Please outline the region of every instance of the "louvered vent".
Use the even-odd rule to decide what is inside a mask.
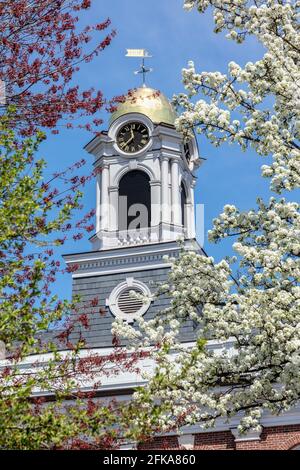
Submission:
[[[143,301],[139,299],[135,298],[131,292],[135,292],[142,295],[142,291],[136,288],[128,288],[124,290],[123,290],[118,299],[118,308],[124,313],[130,315],[137,313],[142,307],[143,305]]]

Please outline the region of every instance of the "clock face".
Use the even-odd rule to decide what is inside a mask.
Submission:
[[[149,141],[149,131],[147,127],[143,123],[137,122],[132,122],[123,126],[120,130],[117,136],[117,143],[119,147],[123,152],[129,153],[135,153],[139,151],[145,147]]]

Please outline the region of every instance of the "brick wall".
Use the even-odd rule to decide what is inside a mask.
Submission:
[[[261,435],[261,441],[254,441],[242,442],[236,443],[236,449],[241,450],[252,450],[256,449],[263,450],[288,450],[300,444],[300,425],[290,425],[286,426],[270,427],[264,429]]]
[[[290,450],[300,444],[300,425],[295,425],[277,426],[264,428],[259,440],[245,441],[235,442],[235,438],[230,431],[201,433],[195,435],[195,449],[198,450]],[[138,449],[157,450],[162,449],[179,449],[177,438],[173,436],[171,437],[166,437],[156,438],[151,441],[139,445]]]
[[[176,436],[165,437],[163,436],[161,437],[155,438],[150,441],[144,443],[140,443],[137,448],[139,449],[137,450],[149,450],[166,449],[164,450],[171,449],[178,449],[178,440]]]
[[[202,450],[235,450],[235,444],[234,437],[230,431],[225,431],[223,432],[210,432],[198,434],[195,435],[195,449]]]

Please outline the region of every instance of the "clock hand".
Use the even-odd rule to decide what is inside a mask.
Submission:
[[[133,137],[129,137],[131,138],[126,142],[125,141],[124,146],[127,146],[129,143],[130,142],[133,140],[134,136]]]

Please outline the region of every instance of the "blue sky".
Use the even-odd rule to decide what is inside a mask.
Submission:
[[[104,0],[94,0],[92,9],[83,15],[82,24],[100,21],[109,17],[117,34],[111,45],[92,62],[84,64],[75,81],[85,88],[94,87],[102,90],[107,98],[124,93],[129,89],[140,85],[140,77],[132,73],[139,66],[135,59],[125,58],[126,48],[147,48],[153,55],[150,64],[155,70],[148,78],[148,85],[158,89],[171,98],[174,93],[183,91],[181,80],[181,69],[187,65],[188,60],[194,60],[197,70],[215,71],[214,70],[226,71],[228,62],[233,60],[242,65],[249,61],[257,60],[261,53],[261,47],[252,39],[241,45],[237,45],[222,35],[213,33],[213,24],[211,12],[201,15],[197,11],[185,12],[182,7],[183,0]],[[252,152],[242,153],[238,147],[224,146],[218,149],[214,148],[204,137],[199,137],[200,154],[207,159],[198,172],[198,180],[196,188],[196,203],[205,204],[205,232],[210,228],[212,219],[218,215],[226,203],[234,204],[243,209],[253,208],[257,196],[269,197],[268,182],[260,177],[260,166],[264,163],[262,158],[257,156]],[[57,136],[50,135],[39,151],[48,163],[47,173],[61,170],[81,158],[86,158],[92,165],[92,158],[82,149],[92,136],[85,131],[75,130],[65,130]],[[70,241],[61,249],[62,253],[87,251],[91,248],[87,237],[79,242]],[[216,246],[206,242],[204,249],[217,260],[228,253],[228,242]],[[85,188],[84,202],[84,213],[95,206],[95,192],[94,181]],[[55,288],[58,293],[68,297],[71,292],[71,279],[65,276],[60,279]],[[101,116],[104,120],[103,129],[107,128],[108,115],[103,112]]]

